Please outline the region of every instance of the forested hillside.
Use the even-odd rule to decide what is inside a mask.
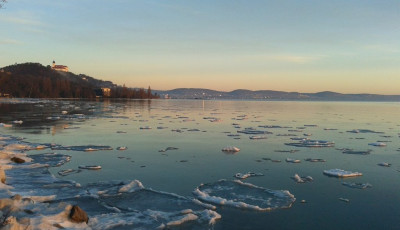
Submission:
[[[62,72],[54,70],[49,66],[44,66],[38,63],[23,63],[0,68],[0,91],[1,95],[10,95],[11,97],[30,98],[94,98],[97,96],[102,96],[113,98],[137,98],[141,99],[152,98],[157,98],[157,95],[152,94],[149,86],[149,90],[128,88],[124,86],[118,86],[109,81],[102,81],[82,74],[78,75],[68,72]],[[109,95],[102,95],[101,88],[108,88],[112,90]]]

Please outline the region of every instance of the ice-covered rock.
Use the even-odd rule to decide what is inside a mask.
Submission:
[[[75,206],[72,206],[69,216],[70,219],[74,222],[81,223],[83,222],[88,223],[89,219],[89,218],[86,212],[79,207],[78,205],[73,205]]]
[[[0,167],[0,182],[4,184],[6,181],[6,177],[4,169]]]
[[[18,157],[14,157],[10,158],[11,161],[15,163],[20,164],[25,163],[25,160]]]

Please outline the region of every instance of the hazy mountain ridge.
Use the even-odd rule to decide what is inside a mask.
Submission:
[[[162,97],[167,97],[174,99],[204,99],[208,100],[219,99],[265,100],[290,100],[331,101],[400,101],[400,95],[390,95],[368,94],[345,94],[328,91],[313,93],[309,93],[289,92],[269,90],[259,90],[255,91],[243,89],[239,89],[228,92],[197,88],[179,88],[177,89],[160,91],[162,90],[153,90]]]

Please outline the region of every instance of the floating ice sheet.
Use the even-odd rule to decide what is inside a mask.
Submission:
[[[245,179],[249,177],[264,176],[264,174],[260,173],[249,172],[247,173],[243,173],[245,174],[240,173],[236,173],[234,177],[238,178],[239,179]]]
[[[293,143],[285,143],[285,145],[293,146],[298,147],[332,147],[336,144],[332,141],[316,140],[312,140],[304,139],[302,140],[299,141],[301,142]]]
[[[55,153],[46,153],[42,154],[30,155],[29,157],[33,159],[34,162],[38,163],[45,164],[51,167],[55,167],[60,166],[70,161],[71,157],[71,156],[63,154]]]
[[[233,146],[229,146],[222,148],[222,150],[220,151],[231,153],[235,153],[240,151],[241,150],[237,147]]]
[[[312,182],[313,180],[314,179],[310,176],[300,176],[297,174],[296,174],[292,177],[291,177],[295,182],[300,183]]]
[[[301,163],[301,160],[297,159],[290,158],[286,158],[285,161],[289,163]]]
[[[325,159],[315,158],[306,158],[305,161],[314,162],[326,162],[326,160]]]
[[[380,132],[372,130],[366,129],[354,129],[346,132],[353,133],[373,133],[378,134],[382,134],[385,132]]]
[[[331,169],[329,170],[325,170],[322,172],[326,175],[336,177],[351,177],[362,176],[362,173],[356,172],[347,171],[340,169]]]
[[[347,154],[365,155],[367,155],[371,153],[373,151],[371,150],[356,150],[348,149],[344,149],[342,152],[342,153]]]
[[[380,166],[387,167],[389,167],[393,164],[386,162],[382,162],[377,164]]]
[[[257,130],[253,128],[246,128],[243,130],[238,130],[237,133],[249,134],[252,135],[267,134],[272,134],[272,132]]]
[[[105,146],[91,145],[73,146],[67,146],[55,145],[57,146],[52,146],[52,150],[64,150],[81,151],[91,151],[106,150],[110,150],[114,149],[110,146]]]
[[[203,184],[196,188],[193,193],[197,198],[205,202],[225,206],[258,211],[269,211],[281,208],[290,208],[296,199],[289,191],[283,190],[272,190],[256,186],[252,184],[242,182],[238,180],[231,181],[223,180],[216,182],[207,184]]]
[[[374,143],[369,143],[368,145],[374,146],[377,147],[383,147],[387,146],[387,144],[382,142],[376,142]]]
[[[362,189],[371,188],[372,186],[372,185],[368,183],[364,183],[348,182],[342,182],[342,185],[352,188]]]

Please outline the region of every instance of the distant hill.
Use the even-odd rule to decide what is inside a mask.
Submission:
[[[251,91],[251,90],[240,89],[228,92],[197,88],[180,88],[176,89],[163,91],[157,90],[155,92],[162,97],[168,97],[174,99],[204,99],[208,100],[223,99],[248,100],[295,100],[318,101],[400,101],[400,95],[388,95],[366,94],[344,94],[327,91],[315,93],[308,93],[290,92],[266,90]]]
[[[77,75],[73,73],[53,70],[50,66],[44,66],[38,63],[25,63],[23,64],[16,64],[0,68],[0,96],[6,95],[12,97],[29,98],[93,98],[101,96],[113,98],[154,98],[157,96],[152,94],[150,88],[148,90],[140,89],[133,89],[122,86],[118,86],[110,81],[99,80],[89,76],[82,74]],[[111,90],[105,94],[102,88],[108,88]]]

